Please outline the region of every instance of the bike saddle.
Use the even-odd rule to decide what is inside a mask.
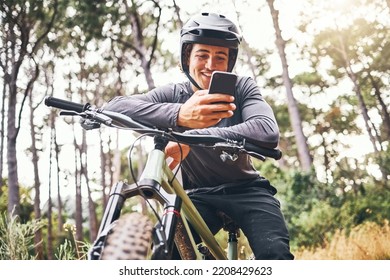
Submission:
[[[225,213],[222,211],[218,211],[217,214],[217,216],[221,218],[223,222],[223,229],[228,232],[236,233],[238,238],[241,235],[239,234],[240,228],[236,222],[230,217]]]

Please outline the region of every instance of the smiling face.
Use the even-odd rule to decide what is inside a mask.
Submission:
[[[202,89],[208,89],[210,84],[211,76],[214,71],[227,71],[228,67],[229,55],[229,49],[225,47],[214,46],[201,44],[194,44],[189,58],[189,72],[191,76],[198,84]],[[193,87],[194,91],[197,90],[194,85]]]

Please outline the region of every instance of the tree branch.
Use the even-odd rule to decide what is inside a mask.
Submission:
[[[156,50],[157,46],[158,38],[159,25],[161,17],[161,13],[162,9],[161,8],[157,2],[158,1],[152,1],[154,2],[156,7],[158,8],[159,14],[156,20],[156,30],[152,45],[152,48],[149,61],[148,62],[147,67],[150,68],[152,60],[153,60],[154,54]]]
[[[34,54],[36,50],[36,49],[39,45],[40,42],[45,38],[52,28],[54,24],[54,20],[56,19],[56,16],[58,12],[58,0],[54,0],[54,6],[53,4],[54,11],[50,21],[47,25],[47,27],[45,31],[37,40],[34,45],[32,49],[31,54]]]
[[[33,60],[35,64],[35,73],[31,80],[28,83],[26,88],[24,92],[24,96],[22,101],[18,117],[18,124],[16,128],[15,138],[16,137],[17,137],[20,130],[21,124],[22,113],[23,111],[24,105],[28,95],[31,91],[34,83],[37,79],[39,75],[39,65]]]

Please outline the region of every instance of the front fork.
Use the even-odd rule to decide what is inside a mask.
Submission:
[[[114,185],[111,189],[108,201],[102,219],[99,229],[97,237],[91,248],[89,250],[88,255],[88,259],[92,260],[96,260],[100,259],[103,247],[107,236],[113,225],[113,222],[117,220],[119,217],[126,198],[122,194],[123,189],[126,184],[122,182],[118,182],[118,183]]]
[[[99,260],[107,236],[113,226],[113,224],[120,216],[122,208],[126,199],[136,196],[141,196],[147,199],[154,199],[160,202],[164,207],[164,213],[161,219],[159,218],[153,232],[153,248],[152,259],[170,259],[173,249],[176,231],[181,232],[182,238],[176,242],[189,242],[189,237],[185,228],[186,222],[180,216],[182,201],[180,197],[174,194],[167,193],[161,186],[164,174],[163,169],[165,164],[165,155],[163,151],[167,142],[159,138],[155,138],[155,149],[150,153],[145,167],[139,182],[129,185],[123,182],[119,182],[112,187],[107,205],[105,209],[98,233],[98,236],[88,253],[88,258],[92,260]],[[186,252],[187,258],[191,258],[196,254],[192,252]],[[188,246],[182,243],[180,247],[184,248]]]

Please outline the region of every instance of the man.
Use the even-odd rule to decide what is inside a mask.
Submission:
[[[234,97],[226,94],[207,94],[213,71],[232,71],[236,61],[241,37],[237,28],[230,20],[221,15],[210,13],[204,13],[189,20],[181,31],[180,49],[181,53],[181,68],[190,81],[166,85],[155,89],[146,94],[127,97],[116,97],[106,105],[105,109],[119,112],[148,125],[164,128],[169,128],[191,134],[212,134],[239,141],[245,140],[257,145],[270,148],[276,148],[279,138],[279,130],[272,110],[263,98],[254,80],[248,77],[238,77]],[[250,157],[246,155],[240,155],[236,161],[222,162],[218,153],[212,150],[181,145],[181,150],[177,143],[169,143],[166,149],[167,156],[173,158],[169,168],[173,168],[179,163],[182,155],[183,184],[191,199],[214,234],[222,228],[222,222],[217,213],[222,211],[238,224],[246,236],[257,259],[293,259],[289,246],[289,234],[280,207],[279,201],[274,197],[276,189],[254,169]]]

